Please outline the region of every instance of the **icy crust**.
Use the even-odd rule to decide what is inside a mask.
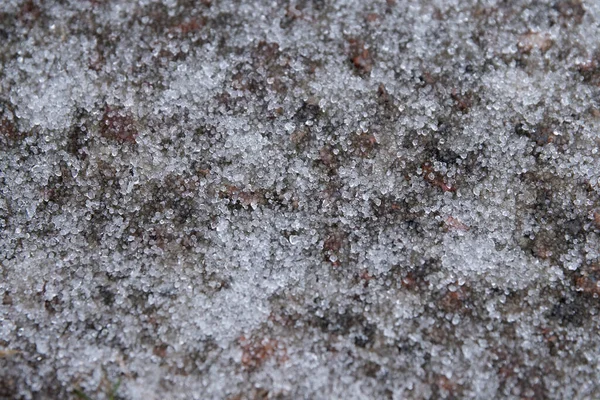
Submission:
[[[599,300],[600,290],[600,102],[600,3],[589,1],[297,1],[4,1],[0,10],[0,398],[186,399],[549,398],[600,398]]]

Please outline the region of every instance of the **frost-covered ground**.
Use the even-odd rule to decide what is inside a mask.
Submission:
[[[0,17],[0,398],[7,399],[354,399],[491,398],[530,399],[599,399],[600,393],[600,1],[388,0],[211,1],[1,0]]]

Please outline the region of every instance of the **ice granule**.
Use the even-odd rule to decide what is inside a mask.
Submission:
[[[411,398],[595,398],[600,396],[598,317],[600,289],[600,157],[600,5],[592,1],[333,1],[251,2],[166,0],[120,1],[7,0],[0,3],[0,366],[0,398],[20,399],[88,397],[96,399]]]

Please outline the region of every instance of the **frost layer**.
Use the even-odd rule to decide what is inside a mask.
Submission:
[[[593,1],[404,1],[195,1],[3,0],[0,11],[0,399],[62,399],[86,396],[96,399],[416,399],[429,398],[583,399],[600,397],[600,300],[600,3]]]

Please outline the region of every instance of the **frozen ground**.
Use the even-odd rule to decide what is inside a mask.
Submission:
[[[600,1],[388,0],[210,1],[1,0],[0,17],[0,399],[422,399],[426,398],[531,399],[598,399],[600,395]]]

